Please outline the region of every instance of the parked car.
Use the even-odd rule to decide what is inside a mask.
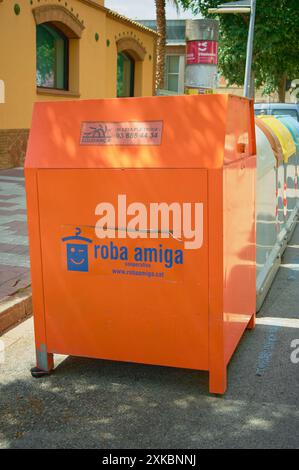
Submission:
[[[290,116],[294,118],[299,122],[299,104],[291,103],[255,103],[254,107],[255,113],[255,115],[267,114],[268,115],[286,115]]]

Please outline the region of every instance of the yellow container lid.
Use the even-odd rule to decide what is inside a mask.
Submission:
[[[287,127],[283,125],[281,121],[278,120],[275,116],[267,115],[262,115],[257,118],[262,120],[274,133],[277,137],[281,145],[283,153],[284,158],[284,162],[287,163],[289,158],[295,154],[296,154],[296,146],[291,134]]]

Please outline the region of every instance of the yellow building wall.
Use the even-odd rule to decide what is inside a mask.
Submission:
[[[110,43],[110,46],[106,50],[106,60],[107,68],[110,72],[109,78],[106,82],[106,97],[116,97],[117,75],[111,72],[116,70],[117,64],[117,41],[123,38],[133,38],[147,51],[143,61],[136,61],[135,66],[136,83],[140,82],[140,87],[135,87],[135,96],[149,96],[153,95],[154,87],[155,42],[151,36],[137,31],[123,23],[114,21],[110,18],[107,18],[107,39]],[[138,80],[139,76],[142,79]]]
[[[26,129],[30,127],[33,103],[37,101],[80,98],[85,99],[112,97],[116,97],[117,65],[117,40],[122,37],[133,37],[146,50],[145,59],[141,62],[136,64],[136,78],[140,76],[140,84],[135,86],[138,95],[153,95],[154,72],[155,36],[119,19],[109,17],[104,9],[93,8],[92,2],[80,0],[69,0],[65,1],[53,0],[17,0],[21,12],[17,16],[14,11],[15,1],[4,0],[0,2],[0,77],[5,83],[5,103],[0,105],[0,129]],[[67,9],[84,21],[85,28],[80,39],[70,39],[70,85],[72,93],[59,95],[55,93],[41,94],[36,89],[36,25],[32,9],[44,5],[66,5]],[[77,65],[78,73],[76,74],[75,56],[79,60]],[[94,40],[97,32],[99,36],[99,41]],[[78,47],[77,55],[74,51]],[[98,5],[104,2],[98,1]]]
[[[30,125],[30,121],[32,109],[32,104],[36,97],[35,90],[35,56],[32,52],[35,42],[35,22],[32,14],[30,10],[30,3],[25,0],[18,1],[21,11],[19,15],[15,15],[14,10],[14,2],[4,0],[0,5],[0,78],[4,81],[5,87],[5,103],[0,105],[0,128],[28,128]]]

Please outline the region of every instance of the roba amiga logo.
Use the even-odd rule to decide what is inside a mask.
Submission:
[[[164,202],[145,204],[138,202],[127,203],[127,197],[124,193],[117,196],[117,205],[107,202],[101,202],[95,208],[94,213],[98,218],[94,226],[64,227],[62,239],[67,261],[67,270],[111,274],[111,266],[104,261],[109,260],[113,265],[112,274],[139,275],[164,278],[165,271],[177,270],[179,266],[184,264],[184,250],[195,250],[201,248],[203,244],[203,203],[199,202],[192,203]]]
[[[144,145],[152,145],[157,146],[161,144],[163,128],[163,121],[146,121],[110,122],[100,122],[83,122],[81,126],[80,145],[88,145],[107,146],[112,145],[121,146]]]

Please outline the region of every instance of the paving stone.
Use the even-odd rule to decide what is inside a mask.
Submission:
[[[10,295],[22,288],[27,287],[30,283],[30,273],[29,269],[30,265],[28,249],[27,223],[26,210],[26,203],[24,183],[24,173],[22,168],[14,168],[0,171],[0,298]]]

